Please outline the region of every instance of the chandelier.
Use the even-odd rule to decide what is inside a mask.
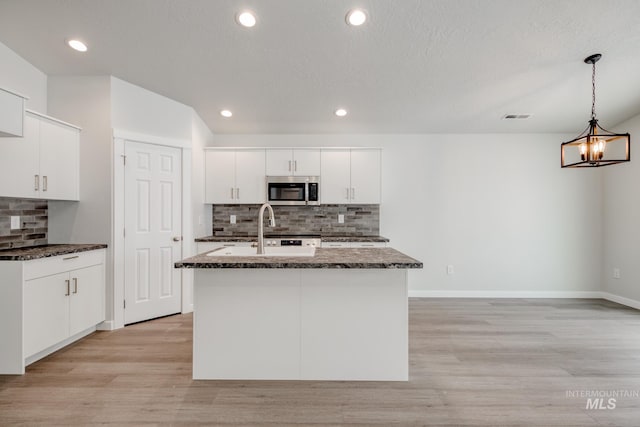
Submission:
[[[630,133],[619,134],[608,131],[600,126],[596,118],[595,107],[595,64],[601,58],[602,54],[594,54],[585,58],[584,62],[592,65],[592,103],[591,116],[588,127],[576,138],[561,144],[561,167],[600,167],[630,161]]]

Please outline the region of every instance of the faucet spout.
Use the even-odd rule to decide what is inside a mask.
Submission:
[[[261,207],[259,211],[258,222],[258,235],[257,254],[264,254],[264,213],[265,209],[268,209],[270,217],[269,219],[271,228],[276,226],[274,213],[272,208],[270,204],[264,203]]]

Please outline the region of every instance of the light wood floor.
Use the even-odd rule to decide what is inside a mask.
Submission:
[[[321,382],[191,381],[192,316],[180,315],[132,326],[113,332],[99,332],[29,367],[25,376],[0,376],[0,425],[84,425],[88,424],[181,425],[408,425],[555,425],[590,426],[595,425],[640,426],[640,397],[617,397],[615,409],[586,409],[587,397],[568,397],[566,392],[615,391],[640,392],[640,312],[601,300],[563,300],[411,299],[410,304],[410,382]]]

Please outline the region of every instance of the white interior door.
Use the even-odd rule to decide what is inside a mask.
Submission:
[[[181,281],[180,270],[174,268],[174,263],[181,258],[181,149],[126,141],[125,146],[125,248],[125,324],[132,323],[181,312]]]

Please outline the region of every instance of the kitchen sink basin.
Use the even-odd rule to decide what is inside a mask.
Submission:
[[[227,247],[219,248],[207,254],[207,256],[238,257],[311,257],[315,255],[315,247],[306,246],[302,247],[283,246],[279,247],[265,247],[265,254],[257,254],[257,248],[253,247],[237,247]]]

